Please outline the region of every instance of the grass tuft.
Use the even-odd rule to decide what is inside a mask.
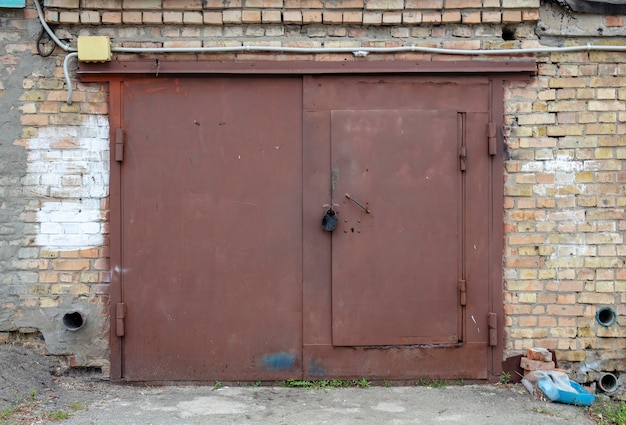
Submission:
[[[338,379],[314,381],[290,379],[280,382],[279,385],[284,387],[322,390],[326,389],[343,388],[353,387],[364,388],[369,388],[371,384],[367,379],[363,378],[358,380],[338,380]]]
[[[447,381],[446,381],[442,379],[435,379],[431,380],[425,379],[420,379],[419,381],[415,382],[414,386],[422,386],[443,389],[447,387]]]
[[[595,420],[598,425],[626,425],[626,404],[622,401],[616,401],[606,398],[601,399],[597,398],[595,403],[588,408],[589,413]]]

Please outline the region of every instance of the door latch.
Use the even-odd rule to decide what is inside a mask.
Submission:
[[[348,199],[364,210],[367,214],[370,214],[371,212],[368,207],[364,205],[352,197],[347,193],[346,192],[345,197]]]

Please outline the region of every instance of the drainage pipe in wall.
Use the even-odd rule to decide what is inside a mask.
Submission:
[[[606,372],[601,374],[597,381],[598,388],[605,393],[612,393],[616,391],[618,387],[618,380],[614,373]]]

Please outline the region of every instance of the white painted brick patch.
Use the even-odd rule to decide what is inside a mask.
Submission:
[[[74,250],[101,246],[103,242],[104,217],[101,210],[102,200],[108,196],[109,166],[109,124],[105,117],[97,116],[87,116],[81,127],[54,127],[40,128],[38,136],[28,141],[29,157],[27,174],[22,182],[30,195],[38,195],[43,198],[41,207],[37,214],[38,230],[36,237],[36,244],[48,250]]]

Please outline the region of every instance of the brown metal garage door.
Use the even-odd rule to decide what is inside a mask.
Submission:
[[[120,171],[119,213],[121,245],[119,276],[122,300],[116,307],[115,331],[121,338],[120,351],[111,355],[120,366],[120,378],[130,381],[211,380],[269,380],[328,377],[382,379],[444,378],[486,379],[490,371],[496,327],[491,298],[493,163],[489,142],[491,82],[483,77],[419,77],[387,76],[200,77],[127,79],[120,84],[119,97],[121,116],[117,142]],[[322,216],[331,210],[338,223],[333,233],[322,230]]]

